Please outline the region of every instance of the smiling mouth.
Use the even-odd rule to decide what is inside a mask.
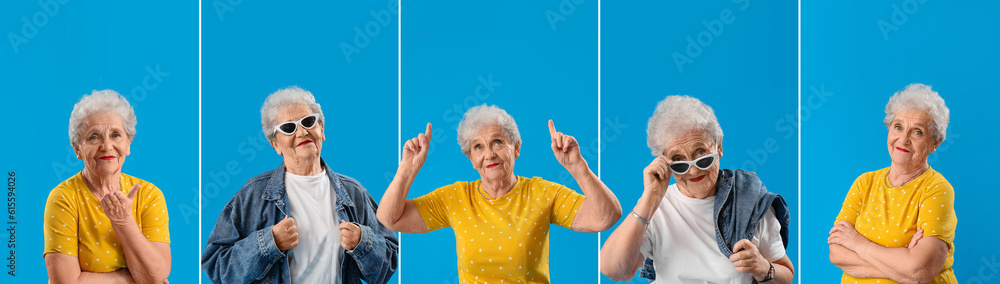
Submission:
[[[313,142],[310,140],[305,140],[307,141],[300,142],[297,146],[298,148],[298,146],[302,146]]]
[[[896,147],[896,150],[907,153],[911,152],[910,151],[899,147]]]
[[[491,169],[498,166],[500,164],[498,163],[494,163],[486,166],[487,169]]]
[[[98,159],[105,160],[112,160],[116,158],[113,156],[103,156]]]
[[[704,175],[694,178],[688,180],[691,182],[696,182],[700,181],[706,177],[706,175]]]

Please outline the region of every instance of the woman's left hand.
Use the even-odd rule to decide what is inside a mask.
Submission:
[[[342,219],[339,228],[341,236],[341,243],[342,247],[348,250],[354,250],[360,242],[361,234],[361,228],[356,224],[352,222],[347,222]]]
[[[556,131],[553,121],[550,119],[548,123],[551,139],[551,147],[555,156],[561,165],[565,167],[567,170],[571,170],[571,167],[577,166],[585,162],[581,154],[579,145],[574,137]]]
[[[114,191],[104,196],[101,201],[101,209],[112,223],[113,224],[118,225],[127,224],[134,221],[131,212],[134,198],[141,187],[139,184],[135,184],[131,188],[127,196],[120,191]]]
[[[729,259],[734,266],[736,271],[749,274],[758,280],[762,280],[766,277],[770,270],[771,264],[760,254],[758,249],[753,243],[746,239],[742,239],[735,244],[733,248],[733,253]]]
[[[847,221],[837,221],[829,233],[830,235],[828,238],[828,244],[839,244],[855,252],[858,244],[868,239],[860,235],[854,227],[854,225]]]

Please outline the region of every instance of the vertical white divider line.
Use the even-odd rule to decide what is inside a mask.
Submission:
[[[802,86],[802,54],[801,45],[802,25],[801,0],[798,0],[798,25],[797,46],[798,50],[797,54],[798,60],[798,103],[797,107],[798,115],[798,151],[797,186],[798,190],[797,203],[798,214],[797,227],[797,243],[798,257],[797,261],[798,267],[797,271],[799,276],[798,283],[803,283],[802,278],[802,234],[801,230],[802,226],[802,184],[801,180],[802,176],[802,144],[801,140],[802,134],[801,108]]]
[[[602,180],[601,169],[601,142],[601,85],[601,16],[601,1],[598,0],[598,13],[597,11],[598,19],[598,31],[597,35],[598,43],[597,45],[598,49],[597,63],[598,67],[597,74],[597,88],[598,86],[597,95],[597,120],[598,128],[597,126],[598,156],[598,178]],[[601,236],[601,232],[597,233],[598,265],[597,278],[599,284],[601,283],[600,272],[600,262],[601,258],[600,254]]]
[[[401,129],[401,108],[402,110],[401,101],[401,27],[402,1],[398,1],[397,10],[397,79],[398,94],[397,95],[397,147],[397,165],[401,160],[402,151],[401,144],[402,146]],[[403,265],[401,261],[402,245],[402,233],[397,233],[397,238],[399,243],[397,257],[397,263],[398,265],[397,270],[398,283],[402,284],[402,275],[401,273]]]
[[[202,4],[200,0],[198,2],[198,78],[198,136],[198,213],[198,252],[196,264],[198,279],[198,284],[202,283],[200,264],[200,257],[202,253],[202,249],[201,245],[202,241],[202,193],[201,195],[202,189]]]

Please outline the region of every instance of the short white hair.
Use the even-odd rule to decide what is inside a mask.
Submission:
[[[521,142],[519,131],[515,120],[504,110],[494,105],[488,105],[485,104],[473,107],[467,110],[457,129],[457,139],[463,153],[468,156],[470,153],[470,139],[480,130],[484,127],[495,124],[501,127],[504,133],[513,143],[518,144]]]
[[[717,146],[723,137],[723,132],[720,126],[712,108],[691,96],[674,96],[668,96],[663,100],[659,102],[653,114],[648,120],[647,133],[647,144],[653,156],[662,155],[666,144],[682,134],[691,130],[702,130]]]
[[[276,121],[279,112],[284,108],[299,104],[303,104],[309,107],[313,113],[319,113],[318,122],[324,121],[324,117],[321,109],[320,104],[316,103],[315,97],[311,93],[296,86],[292,86],[277,91],[269,95],[260,109],[262,129],[266,137],[270,140],[274,138],[276,132],[274,127],[278,122]]]
[[[950,112],[944,101],[937,92],[931,90],[931,86],[918,83],[914,83],[907,86],[902,90],[895,93],[889,100],[885,108],[885,113],[884,124],[888,128],[892,122],[897,112],[904,110],[918,110],[925,111],[931,118],[930,127],[935,141],[941,141],[946,137],[946,133],[949,122]]]
[[[91,94],[82,96],[78,102],[74,105],[69,121],[69,129],[68,133],[71,143],[75,144],[79,144],[82,138],[81,135],[83,125],[89,116],[95,114],[102,112],[110,112],[118,115],[121,119],[124,125],[125,131],[129,138],[133,138],[136,134],[136,129],[137,119],[133,109],[128,101],[122,96],[114,90],[93,90]]]

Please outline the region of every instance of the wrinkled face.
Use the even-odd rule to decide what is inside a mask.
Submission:
[[[100,112],[88,116],[81,127],[80,138],[78,142],[72,144],[77,158],[83,161],[86,169],[98,174],[107,175],[120,172],[125,159],[130,153],[130,144],[133,139],[126,134],[124,123],[119,115],[112,112]]]
[[[272,147],[287,160],[318,159],[321,153],[322,143],[325,139],[324,132],[324,121],[320,120],[310,129],[307,129],[297,124],[295,131],[292,135],[287,135],[280,132],[275,132],[275,136],[270,142]],[[279,110],[276,120],[276,125],[291,121],[296,122],[314,112],[305,104],[296,104],[291,106],[285,107]]]
[[[908,166],[920,166],[925,164],[930,153],[935,152],[941,141],[934,141],[931,125],[931,117],[927,112],[920,110],[910,110],[897,111],[888,128],[888,135],[887,144],[889,153],[893,163],[897,165]]]
[[[703,130],[691,130],[683,134],[668,141],[663,154],[671,164],[675,161],[692,161],[698,158],[715,153],[719,153],[719,160],[722,156],[722,149],[721,145],[716,145]],[[714,192],[719,170],[719,162],[717,161],[707,169],[703,170],[693,166],[683,175],[679,175],[671,171],[673,177],[680,188],[687,191],[705,194],[705,193]]]
[[[520,144],[511,141],[499,125],[493,124],[484,127],[474,134],[470,140],[470,152],[468,156],[474,168],[480,173],[481,177],[484,181],[495,181],[510,178],[513,174],[514,161],[519,155]]]

